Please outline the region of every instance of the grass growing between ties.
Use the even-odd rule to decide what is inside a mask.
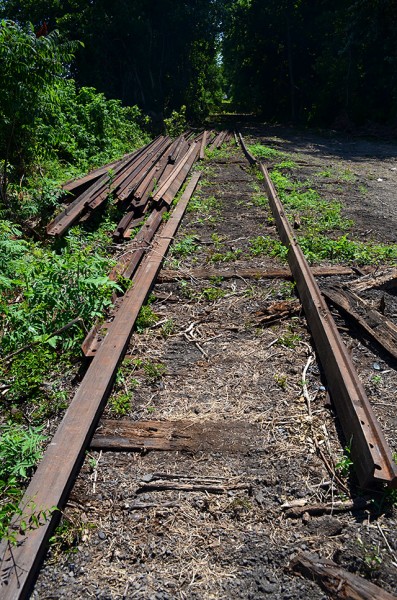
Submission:
[[[226,144],[222,144],[221,148],[216,148],[212,149],[206,148],[205,153],[205,157],[207,161],[220,160],[224,159],[227,160],[230,156],[232,154],[232,150],[231,146]]]
[[[183,258],[190,255],[194,254],[200,247],[197,241],[197,237],[193,234],[189,235],[186,235],[183,239],[178,242],[174,243],[171,249],[171,256],[178,258]]]
[[[271,160],[280,159],[286,157],[285,153],[270,147],[257,143],[248,146],[249,152],[253,154],[257,158],[261,160]]]
[[[197,217],[195,223],[202,225],[206,223],[213,225],[220,220],[220,203],[215,197],[210,195],[211,196],[203,197],[193,196],[190,201],[187,208],[187,213],[196,213]],[[201,181],[199,186],[203,186],[203,182]]]

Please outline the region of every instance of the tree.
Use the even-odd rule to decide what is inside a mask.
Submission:
[[[224,63],[231,94],[240,108],[257,111],[267,118],[332,125],[336,117],[344,115],[354,122],[363,123],[369,120],[388,122],[396,117],[397,99],[397,4],[392,0],[320,0],[314,3],[309,0],[280,0],[276,2],[257,0],[234,0],[229,7],[224,39]]]
[[[22,22],[33,21],[37,28],[44,21],[49,22],[49,28],[57,27],[69,39],[78,39],[84,42],[84,49],[77,54],[73,67],[73,73],[78,85],[94,87],[110,98],[118,98],[126,105],[138,104],[144,111],[159,119],[185,104],[188,109],[188,117],[199,118],[205,115],[221,98],[221,71],[218,58],[222,17],[226,0],[196,0],[177,2],[170,0],[93,0],[89,2],[81,0],[51,0],[47,3],[42,0],[3,0],[3,9],[0,13]]]
[[[58,32],[54,31],[48,35],[37,38],[31,25],[24,27],[9,20],[3,20],[0,24],[0,158],[2,164],[1,187],[1,200],[7,205],[7,189],[10,172],[16,177],[23,175],[27,166],[36,150],[36,126],[38,118],[44,113],[50,104],[57,101],[56,91],[58,82],[65,76],[66,70],[65,65],[72,60],[77,45],[73,43],[61,43]]]

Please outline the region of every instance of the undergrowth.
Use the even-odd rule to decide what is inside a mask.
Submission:
[[[2,425],[0,437],[0,539],[4,539],[11,543],[15,542],[16,532],[11,532],[8,527],[9,521],[15,512],[22,513],[18,506],[22,494],[23,486],[30,476],[37,462],[41,458],[43,445],[46,439],[42,432],[42,427],[28,427],[10,422]],[[33,506],[30,506],[30,519],[35,512]],[[25,521],[25,530],[28,525]],[[36,514],[36,519],[41,516]]]
[[[101,226],[90,232],[81,227],[74,227],[62,241],[36,241],[24,239],[21,227],[9,220],[0,220],[0,388],[2,396],[0,451],[0,527],[4,536],[10,535],[7,531],[9,517],[15,512],[24,487],[40,455],[45,438],[41,432],[43,425],[67,408],[69,396],[68,383],[79,365],[81,352],[80,345],[86,333],[93,323],[111,303],[112,292],[120,286],[108,278],[107,274],[114,262],[106,249],[108,245],[108,234],[116,225],[106,216]]]

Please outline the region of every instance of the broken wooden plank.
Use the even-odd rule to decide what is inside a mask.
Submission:
[[[133,421],[124,419],[122,420],[102,420],[91,442],[91,448],[99,450],[126,451],[134,451],[149,450],[166,451],[207,452],[220,451],[230,453],[240,453],[249,450],[255,437],[253,428],[242,422],[194,422],[189,420],[167,421]]]
[[[249,484],[243,484],[239,483],[220,486],[209,484],[201,484],[173,482],[159,482],[157,483],[148,483],[141,486],[137,491],[137,493],[142,493],[158,491],[175,491],[196,492],[200,491],[208,493],[218,494],[222,494],[232,490],[250,490],[252,486]]]
[[[336,599],[355,600],[396,600],[396,597],[373,583],[340,567],[331,560],[320,558],[316,555],[304,552],[299,554],[291,561],[290,566],[293,570],[301,573],[307,577],[316,580],[326,592],[332,594]]]
[[[397,326],[389,320],[382,314],[373,308],[363,299],[346,287],[334,286],[321,290],[325,298],[345,313],[351,318],[374,340],[381,346],[392,356],[397,359]]]
[[[377,288],[388,289],[397,287],[397,267],[392,269],[385,270],[375,273],[367,274],[355,281],[350,284],[350,289],[357,293],[359,293],[372,288]]]
[[[255,313],[256,321],[257,325],[262,325],[264,326],[273,324],[275,322],[283,319],[292,317],[294,315],[299,314],[302,310],[302,306],[298,299],[291,300],[284,300],[272,302],[262,310]]]
[[[224,279],[238,278],[251,279],[274,279],[279,278],[288,279],[292,279],[292,275],[290,269],[286,268],[282,269],[242,268],[237,267],[229,269],[218,269],[210,267],[193,269],[188,271],[180,271],[163,269],[159,275],[158,280],[159,283],[171,282],[180,279],[208,279],[212,277],[221,277]],[[311,270],[314,275],[319,277],[338,276],[351,275],[355,273],[350,267],[328,266],[326,267],[313,267]]]

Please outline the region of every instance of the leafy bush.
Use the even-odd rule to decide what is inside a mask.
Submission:
[[[46,246],[31,242],[24,242],[18,238],[18,230],[8,222],[0,222],[0,246],[3,250],[0,262],[3,274],[0,284],[1,299],[0,304],[0,329],[3,333],[0,346],[4,353],[13,352],[24,344],[41,341],[54,347],[60,343],[67,348],[73,343],[73,337],[50,337],[51,332],[58,330],[77,317],[87,326],[111,303],[111,292],[119,286],[104,275],[109,269],[111,262],[100,249],[100,244],[103,239],[101,232],[80,238],[78,230],[72,230],[65,240],[65,245],[59,253]],[[14,231],[14,239],[7,239],[7,231]],[[16,296],[18,301],[12,301]]]
[[[0,138],[0,160],[3,166],[1,193],[3,202],[7,204],[7,188],[10,166],[14,168],[14,175],[19,178],[25,171],[26,165],[34,158],[37,148],[37,118],[41,115],[45,115],[50,106],[57,102],[57,86],[66,73],[65,65],[70,62],[78,45],[76,42],[62,43],[56,30],[47,35],[37,38],[30,24],[25,28],[14,22],[3,19],[0,23]]]
[[[40,119],[37,132],[41,147],[46,149],[47,158],[56,158],[79,164],[80,168],[87,170],[91,165],[102,164],[114,158],[132,150],[148,141],[139,124],[143,119],[141,112],[136,106],[124,108],[119,100],[107,100],[103,94],[98,92],[93,88],[85,87],[78,90],[73,80],[64,80],[57,90],[58,102],[52,106],[52,110]]]
[[[68,78],[70,63],[79,44],[75,42],[62,42],[57,31],[37,38],[30,24],[25,27],[4,19],[0,24],[0,133],[1,199],[5,205],[12,206],[14,213],[19,212],[18,202],[26,195],[45,204],[52,203],[58,198],[53,191],[54,185],[51,179],[64,180],[118,157],[149,141],[140,126],[145,122],[138,107],[122,107],[120,100],[107,100],[104,95],[92,88],[84,87],[77,89],[75,82]],[[19,181],[26,175],[34,176],[30,191],[18,189],[18,194],[7,194],[9,182]],[[30,215],[39,212],[34,210],[34,202],[30,202]],[[73,163],[73,168],[66,173],[65,163]],[[43,180],[43,169],[33,169],[38,166],[45,167]],[[41,188],[40,195],[32,190]],[[45,192],[48,186],[51,193]]]
[[[186,114],[186,106],[182,105],[179,111],[173,110],[169,118],[164,119],[166,130],[168,135],[172,137],[176,137],[180,135],[185,131],[187,127]]]

